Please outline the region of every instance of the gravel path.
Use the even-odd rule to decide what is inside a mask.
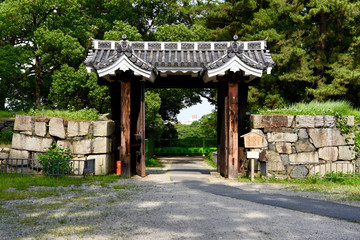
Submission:
[[[93,184],[76,187],[58,188],[58,195],[40,199],[32,199],[3,202],[0,208],[0,239],[182,239],[360,239],[360,224],[313,214],[306,213],[216,194],[201,190],[195,185],[190,186],[188,183],[211,186],[224,185],[224,192],[229,186],[243,190],[269,194],[281,194],[287,196],[293,196],[300,195],[308,198],[329,200],[327,196],[317,193],[310,193],[294,192],[283,188],[275,184],[249,184],[226,180],[214,174],[209,175],[210,169],[203,163],[201,158],[162,158],[166,165],[164,169],[150,169],[146,178],[135,177],[128,179],[121,179],[116,182],[105,186]],[[355,206],[360,204],[350,203]]]

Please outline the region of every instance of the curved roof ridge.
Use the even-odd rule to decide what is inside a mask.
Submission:
[[[146,79],[150,76],[148,72],[152,72],[151,76],[155,77],[160,73],[164,76],[171,74],[185,74],[193,76],[203,76],[204,71],[214,70],[221,67],[221,75],[225,71],[237,69],[259,78],[263,74],[259,70],[269,73],[275,64],[266,48],[267,44],[266,40],[252,41],[235,41],[209,42],[166,42],[144,41],[129,41],[125,39],[120,41],[100,40],[93,39],[93,48],[89,52],[84,64],[88,67],[88,71],[100,71],[107,74],[115,74],[114,70],[107,72],[103,70],[115,64],[121,71],[121,67],[118,62],[120,58],[127,58],[127,61],[121,61],[128,67],[122,68],[131,70],[140,74]],[[228,63],[230,60],[237,66],[235,67]],[[234,62],[233,57],[239,59]],[[143,70],[147,73],[142,75]],[[216,79],[216,76],[211,78]]]

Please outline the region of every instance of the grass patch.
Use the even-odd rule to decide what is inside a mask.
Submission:
[[[204,159],[205,162],[212,167],[217,168],[217,165],[214,163],[213,158],[213,152],[208,152],[210,153],[207,153]]]
[[[360,201],[360,178],[353,179],[337,178],[329,179],[313,177],[310,178],[296,179],[287,178],[281,179],[273,177],[267,179],[259,177],[254,179],[254,182],[259,183],[277,183],[281,184],[285,187],[290,188],[296,191],[312,191],[326,194],[346,200],[356,201]],[[237,181],[246,182],[251,182],[250,177],[239,177]]]
[[[125,189],[128,190],[138,187],[135,185],[124,184],[122,185],[117,185],[113,186],[114,189],[119,190]]]
[[[11,118],[16,117],[14,116],[18,113],[14,112],[4,111],[0,111],[0,118]],[[24,112],[19,112],[19,114],[23,113]]]
[[[147,159],[145,163],[145,166],[148,167],[164,167],[162,162],[161,162],[155,158],[149,158],[151,159]]]
[[[87,183],[103,184],[112,183],[116,182],[120,177],[115,175],[97,176],[90,176],[85,179],[81,177],[75,177],[61,176],[53,177],[55,176],[32,175],[20,175],[0,174],[0,200],[6,200],[23,199],[31,197],[42,198],[50,196],[59,194],[60,190],[56,189],[56,187],[67,187],[72,185],[77,186]],[[53,187],[53,189],[44,189],[36,191],[28,188],[33,186],[48,187]]]
[[[336,116],[337,115],[346,116],[350,115],[354,116],[358,123],[360,120],[360,112],[358,109],[354,109],[349,102],[345,101],[327,101],[325,102],[313,101],[309,103],[297,103],[280,109],[266,110],[261,110],[257,113],[262,114],[278,114],[301,115],[332,115]]]
[[[63,110],[35,110],[31,110],[27,113],[25,113],[26,115],[35,116],[51,117],[55,117],[64,118],[64,119],[77,121],[82,120],[89,120],[87,121],[99,120],[97,110],[93,109],[89,109],[85,108],[87,109],[82,109],[77,111]]]

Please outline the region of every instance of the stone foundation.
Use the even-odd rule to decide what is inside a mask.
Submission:
[[[300,115],[296,116],[278,115],[251,115],[250,120],[252,130],[264,136],[263,148],[256,151],[260,151],[260,156],[259,160],[268,162],[268,169],[273,172],[280,174],[288,174],[297,176],[316,173],[322,175],[330,171],[347,173],[353,171],[355,166],[352,160],[355,158],[354,145],[354,134],[342,135],[339,129],[336,128],[336,117],[332,116],[316,116]],[[348,125],[354,125],[354,117],[349,115],[348,120]]]
[[[7,156],[3,156],[13,158],[32,158],[37,159],[38,154],[44,152],[54,143],[65,148],[70,148],[74,156],[74,159],[95,159],[95,165],[96,175],[101,175],[113,172],[115,165],[112,161],[113,147],[114,122],[110,121],[70,121],[60,118],[48,118],[17,115],[15,120],[14,129],[20,132],[13,134],[12,145]],[[77,166],[81,169],[84,166]]]

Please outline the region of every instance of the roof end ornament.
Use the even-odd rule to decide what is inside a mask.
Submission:
[[[123,34],[122,36],[123,40],[121,40],[119,45],[118,46],[116,50],[118,53],[129,52],[133,51],[132,50],[130,43],[126,38],[127,38],[126,34]]]
[[[233,38],[234,41],[232,41],[229,48],[228,49],[228,54],[231,53],[239,53],[239,54],[243,53],[243,45],[238,42],[238,35],[234,35]]]

